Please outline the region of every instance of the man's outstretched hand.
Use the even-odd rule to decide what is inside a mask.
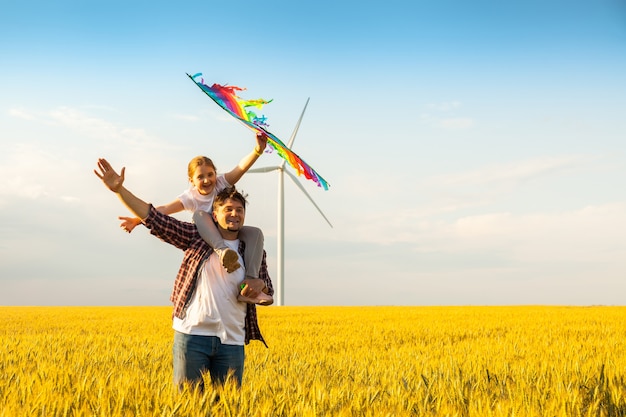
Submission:
[[[97,163],[100,173],[98,170],[94,170],[94,172],[103,182],[110,190],[116,193],[122,188],[124,180],[125,167],[122,168],[120,174],[117,174],[105,158],[100,158]]]

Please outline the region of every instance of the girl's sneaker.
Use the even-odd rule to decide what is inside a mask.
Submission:
[[[273,297],[261,291],[256,297],[248,297],[241,294],[241,291],[238,295],[238,301],[245,302],[251,304],[256,304],[265,306],[273,304]]]
[[[218,255],[223,266],[229,274],[241,267],[239,261],[239,257],[237,252],[229,248],[224,248],[222,249],[215,249],[215,251]]]

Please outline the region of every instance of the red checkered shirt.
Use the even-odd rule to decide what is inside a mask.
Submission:
[[[188,304],[195,289],[200,269],[203,263],[214,250],[200,237],[195,224],[181,221],[170,216],[164,215],[151,206],[148,216],[143,222],[153,235],[170,244],[184,251],[184,257],[174,283],[173,291],[170,298],[174,305],[173,316],[180,318],[184,318]],[[248,344],[252,340],[259,340],[267,346],[259,328],[255,304],[247,304],[247,311],[245,319],[245,343]],[[266,255],[264,250],[259,276],[265,283],[271,296],[274,292],[272,283],[267,270]],[[246,244],[240,240],[238,252],[243,256]]]

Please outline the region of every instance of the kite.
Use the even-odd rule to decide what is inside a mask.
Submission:
[[[244,88],[233,86],[223,86],[219,84],[213,84],[211,87],[204,83],[204,79],[195,80],[203,74],[201,72],[194,75],[186,74],[190,79],[206,94],[223,109],[247,126],[256,132],[264,134],[267,138],[267,142],[277,153],[282,158],[300,175],[304,175],[306,179],[311,180],[321,187],[328,191],[329,183],[323,178],[309,165],[290,149],[277,137],[265,129],[269,126],[266,122],[266,116],[257,116],[254,112],[248,109],[255,107],[261,109],[263,105],[272,102],[263,99],[249,100],[245,100],[237,96],[237,91],[243,91]]]

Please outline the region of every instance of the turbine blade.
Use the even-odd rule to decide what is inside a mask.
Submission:
[[[310,97],[308,97],[302,112],[299,119],[298,120],[293,132],[288,143],[288,147],[291,148],[295,139],[295,137],[297,133],[307,107],[310,99]]]
[[[322,216],[330,226],[332,229],[333,227],[331,223],[321,210],[298,180],[296,176],[286,169],[284,172],[288,175],[299,188],[308,198]]]
[[[290,138],[288,142],[287,147],[291,149],[296,136],[298,131],[305,112],[309,102],[310,98],[311,97],[308,97],[302,112],[298,120]],[[283,161],[281,167],[285,166],[286,161]]]
[[[264,173],[271,172],[276,170],[280,170],[283,169],[279,166],[272,166],[270,167],[263,167],[251,169],[248,170],[247,173]]]

